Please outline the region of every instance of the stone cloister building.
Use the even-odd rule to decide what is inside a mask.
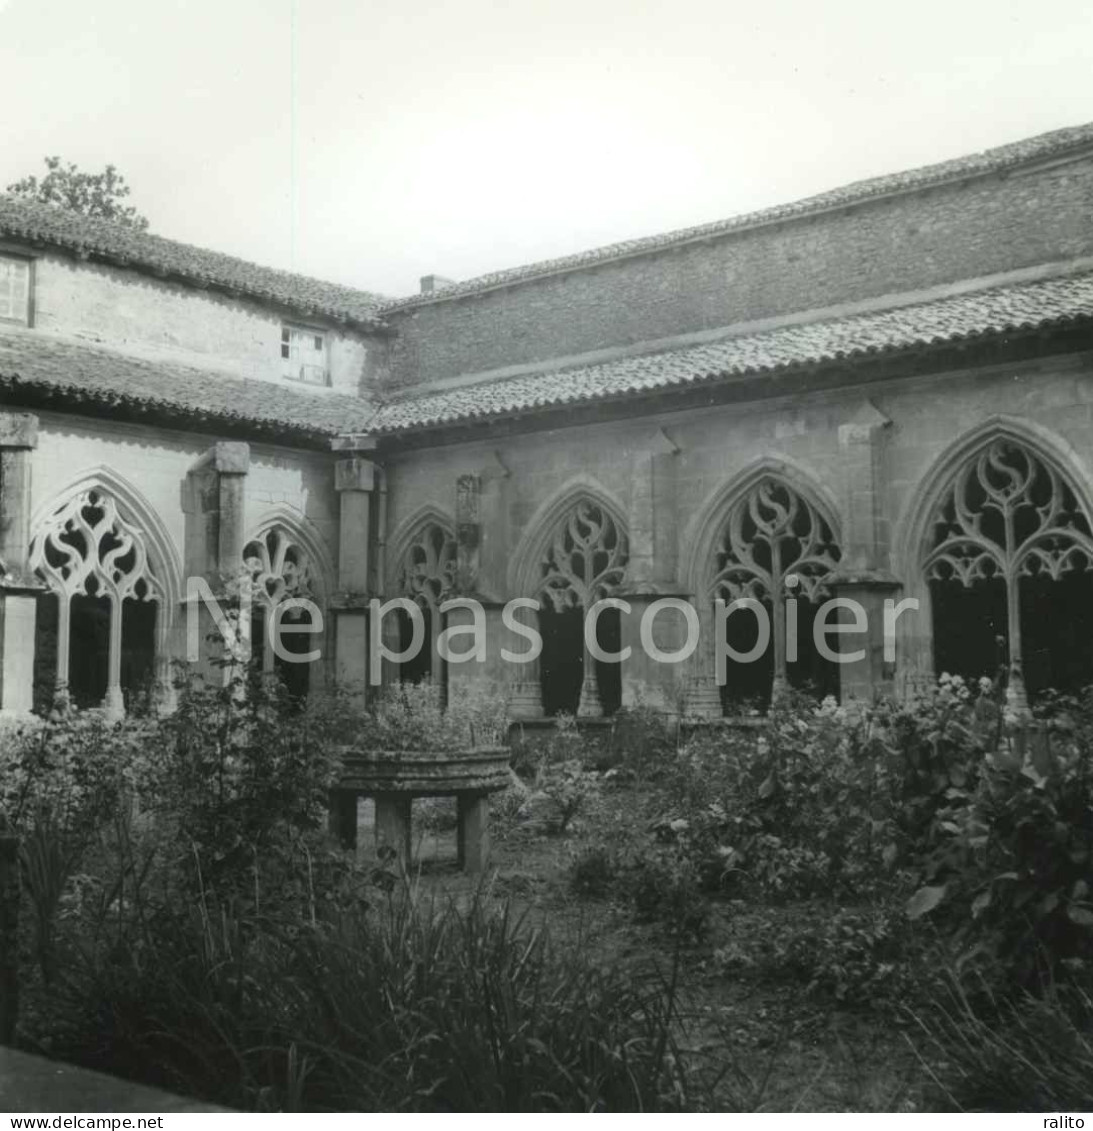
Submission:
[[[849,698],[901,691],[946,669],[971,677],[1006,670],[1014,696],[1093,682],[1093,126],[1055,132],[967,158],[847,186],[795,204],[457,283],[429,276],[413,298],[393,299],[271,269],[7,196],[0,200],[0,708],[11,713],[44,708],[58,694],[120,713],[166,686],[170,660],[186,655],[192,577],[221,593],[243,572],[256,582],[257,654],[299,692],[336,680],[369,695],[369,600],[405,596],[423,610],[428,648],[377,676],[441,681],[450,697],[474,685],[509,684],[513,715],[600,714],[630,703],[709,717],[767,701],[776,688],[794,684]],[[664,597],[693,607],[703,642],[683,663],[661,663],[639,644],[642,611]],[[462,595],[482,602],[487,634],[486,662],[444,663],[435,652],[439,632],[473,615],[445,603]],[[775,631],[755,663],[729,662],[723,688],[715,680],[715,632],[743,654],[757,646],[757,620],[742,612],[720,622],[713,602],[748,597],[768,610]],[[308,665],[284,663],[270,645],[268,616],[304,596],[323,612],[288,648],[322,653]],[[825,659],[812,631],[818,609],[837,596],[860,602],[865,629],[837,637],[843,664]],[[527,645],[505,622],[506,601],[536,598],[516,619],[537,624],[544,646],[536,662],[515,666],[499,656]],[[588,656],[581,612],[605,597],[627,602],[600,615],[596,639],[608,653],[631,647],[627,660],[608,664]],[[685,638],[684,614],[669,607],[652,624],[655,645],[669,653]],[[405,610],[383,618],[383,639],[398,651],[412,627]],[[911,598],[920,603],[894,620],[894,647],[885,648],[883,606]]]

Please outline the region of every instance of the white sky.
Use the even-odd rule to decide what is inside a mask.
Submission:
[[[534,0],[0,0],[0,187],[41,167],[42,156],[56,153],[88,169],[117,164],[156,233],[393,295],[416,292],[418,276],[432,272],[459,278],[788,201],[858,178],[915,166],[1093,118],[1093,4],[1086,0],[923,0],[895,5],[876,0]]]

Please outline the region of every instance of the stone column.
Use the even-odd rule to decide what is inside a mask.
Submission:
[[[867,627],[865,633],[852,633],[827,639],[832,648],[846,654],[864,652],[863,658],[839,665],[841,701],[872,701],[877,694],[891,695],[895,687],[895,664],[884,660],[884,602],[898,591],[901,583],[890,573],[890,523],[885,505],[886,467],[886,439],[892,423],[867,399],[851,419],[839,426],[838,435],[844,474],[844,511],[846,519],[840,564],[829,585],[835,596],[853,600],[864,613]]]
[[[479,603],[485,623],[486,660],[448,664],[449,701],[453,701],[464,692],[507,695],[511,718],[539,718],[542,714],[538,661],[525,665],[507,663],[501,656],[502,647],[516,653],[526,652],[526,642],[507,631],[502,622],[509,546],[508,505],[510,473],[495,453],[491,453],[476,472],[457,479],[456,504],[456,531],[458,554],[458,585],[460,593]],[[449,611],[447,622],[449,628],[472,625],[475,613],[467,607]],[[456,637],[459,651],[472,646],[472,637]]]
[[[401,794],[378,794],[375,798],[375,836],[377,849],[387,846],[395,851],[397,861],[403,867],[408,867],[411,860],[411,798]]]
[[[722,718],[723,710],[720,692],[716,677],[716,621],[712,601],[695,598],[694,602],[699,620],[700,635],[698,648],[690,660],[685,692],[683,712],[688,718],[709,720]]]
[[[539,719],[543,717],[543,711],[540,666],[540,657],[523,664],[513,666],[516,674],[511,685],[509,708],[509,716],[513,721]],[[532,609],[524,608],[514,612],[514,619],[521,623],[538,630],[539,620],[538,614]],[[513,643],[511,651],[523,653],[529,649],[531,643],[521,639]]]
[[[249,444],[240,442],[217,442],[190,469],[182,486],[182,507],[185,517],[185,542],[186,576],[203,578],[225,611],[238,608],[237,584],[242,575],[242,558],[246,528],[245,490],[250,458]],[[224,656],[224,642],[208,639],[218,631],[210,611],[200,599],[194,606],[184,597],[183,620],[188,632],[189,617],[197,617],[202,667],[211,678],[216,674],[210,663]]]
[[[335,620],[336,673],[339,684],[363,702],[367,695],[368,618],[367,606],[371,590],[371,503],[375,480],[373,462],[356,455],[338,461],[335,468],[335,482],[340,504],[338,573],[338,592],[332,609]]]
[[[45,588],[31,573],[29,564],[32,451],[37,447],[37,416],[21,413],[0,413],[0,712],[23,713],[32,709],[37,596]]]
[[[457,842],[458,862],[461,869],[470,874],[480,873],[488,866],[490,850],[489,812],[490,804],[488,795],[483,793],[462,793],[457,796]]]
[[[694,605],[685,594],[658,591],[654,592],[628,592],[622,595],[632,608],[629,614],[622,614],[621,649],[631,648],[631,653],[624,663],[623,707],[648,707],[675,721],[687,709],[688,677],[692,676],[694,659],[701,649],[701,636],[695,643],[695,651],[674,663],[666,657],[682,655],[688,643],[689,619],[682,606],[693,611]],[[647,650],[641,639],[641,622],[652,604],[666,599],[672,604],[659,610],[651,622],[651,648]],[[657,652],[666,658],[657,658]]]
[[[622,700],[625,707],[644,705],[673,718],[679,716],[683,698],[685,673],[692,671],[689,664],[658,661],[641,645],[640,632],[641,619],[650,605],[663,598],[689,599],[680,593],[678,582],[678,533],[676,488],[679,448],[662,428],[657,428],[632,456],[629,525],[630,558],[627,571],[627,583],[618,595],[630,603],[631,612],[622,614],[621,647],[632,649],[623,667]],[[686,622],[679,610],[661,611],[653,622],[653,639],[660,652],[677,653],[686,638]]]

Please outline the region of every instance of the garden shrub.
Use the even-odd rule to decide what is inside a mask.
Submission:
[[[604,844],[592,844],[584,846],[576,855],[569,866],[569,875],[570,885],[575,894],[586,897],[603,898],[610,894],[618,877],[618,863],[613,852]]]
[[[950,808],[953,790],[973,787],[996,710],[982,694],[974,695],[961,681],[945,677],[933,690],[907,703],[879,702],[872,707],[844,708],[829,699],[818,705],[798,695],[781,700],[760,726],[728,726],[696,735],[672,762],[667,802],[656,823],[662,837],[674,840],[694,861],[706,887],[735,895],[756,895],[775,900],[880,897],[906,883],[908,870],[921,864],[941,836],[940,813]]]
[[[704,895],[693,863],[687,855],[673,850],[660,849],[638,854],[625,861],[620,870],[620,881],[638,922],[657,923],[665,927],[670,934],[684,941],[701,942],[708,932],[710,919],[710,903]]]
[[[1041,726],[1022,725],[1002,735],[964,786],[950,788],[936,818],[938,835],[922,868],[923,885],[907,904],[909,916],[930,915],[957,943],[960,963],[995,968],[1029,988],[1038,980],[1088,971],[1093,935],[1093,695],[1050,703],[1051,717]]]
[[[827,997],[847,1007],[887,1010],[902,1008],[921,994],[929,980],[922,938],[916,937],[898,908],[881,905],[870,908],[820,908],[795,931],[766,940],[757,964],[761,974],[781,980],[788,978],[803,983],[807,993]]]

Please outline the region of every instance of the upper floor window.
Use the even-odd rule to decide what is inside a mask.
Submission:
[[[0,321],[11,321],[28,326],[30,319],[30,291],[31,261],[24,258],[0,254]]]
[[[328,385],[329,379],[326,336],[323,332],[312,329],[285,325],[282,329],[281,341],[282,375],[288,379],[318,385]]]

